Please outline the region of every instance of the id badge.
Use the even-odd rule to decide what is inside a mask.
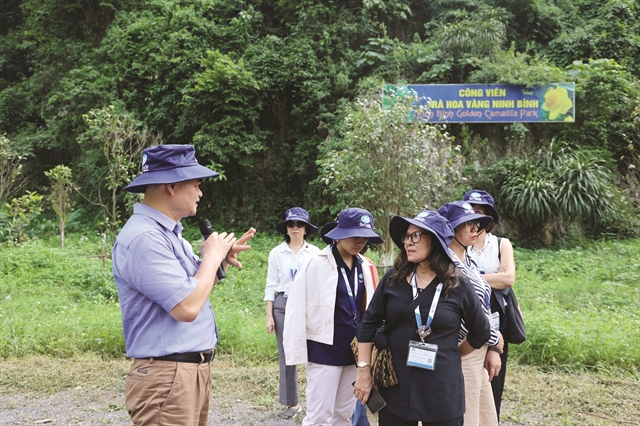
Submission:
[[[438,346],[434,344],[424,343],[416,341],[410,341],[406,366],[421,368],[431,370],[435,370],[436,357],[438,348]]]
[[[490,318],[490,325],[491,329],[498,330],[499,330],[500,323],[499,312],[492,312]]]

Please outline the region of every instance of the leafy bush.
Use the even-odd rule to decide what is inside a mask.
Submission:
[[[5,235],[5,239],[19,243],[23,242],[29,233],[31,222],[37,218],[43,209],[42,204],[43,196],[34,191],[28,191],[23,196],[12,199],[8,205],[5,217],[6,222]]]
[[[561,225],[575,223],[582,225],[590,234],[595,236],[613,232],[630,231],[635,220],[632,213],[631,203],[618,188],[612,177],[611,167],[603,157],[607,154],[594,150],[581,150],[571,147],[567,144],[554,141],[549,147],[540,149],[535,155],[527,159],[510,159],[497,163],[484,172],[486,181],[492,181],[502,210],[507,218],[511,218],[522,233],[532,239],[537,238],[548,244],[553,243],[552,227],[556,237],[565,238]]]

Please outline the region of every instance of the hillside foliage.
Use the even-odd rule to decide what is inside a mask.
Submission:
[[[240,228],[250,224],[270,230],[288,206],[304,205],[318,224],[333,219],[341,205],[358,205],[357,197],[347,200],[328,189],[323,176],[322,156],[329,151],[350,150],[347,117],[359,103],[377,101],[382,83],[503,83],[529,85],[552,82],[576,82],[576,123],[451,125],[446,130],[459,150],[464,178],[449,197],[455,199],[474,186],[492,191],[508,225],[503,230],[517,240],[530,243],[584,236],[624,236],[635,228],[635,204],[640,198],[638,167],[640,115],[640,9],[634,0],[357,0],[5,0],[0,11],[0,176],[7,185],[0,190],[0,201],[8,203],[28,191],[46,194],[50,183],[44,173],[60,165],[71,168],[77,188],[74,205],[82,211],[80,222],[112,232],[129,210],[131,201],[112,180],[113,165],[94,138],[99,132],[88,118],[114,110],[137,135],[145,133],[145,141],[195,144],[201,164],[217,166],[227,180],[203,184],[205,196],[198,213],[218,226]],[[542,176],[564,186],[580,180],[575,168],[586,168],[590,186],[570,188],[582,192],[571,200],[557,187],[544,218],[515,199],[508,184],[547,185],[526,180],[525,176]],[[541,152],[552,150],[552,142],[571,148],[552,175],[547,177]],[[582,204],[595,196],[604,210],[591,212]],[[18,169],[28,182],[16,178]],[[609,209],[621,212],[613,219]]]

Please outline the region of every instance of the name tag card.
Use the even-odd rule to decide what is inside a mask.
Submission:
[[[435,369],[436,358],[438,346],[434,344],[424,343],[416,341],[410,341],[406,366],[421,368],[431,370]]]
[[[500,325],[499,317],[499,313],[497,312],[492,312],[490,318],[490,327],[495,330],[498,330]]]

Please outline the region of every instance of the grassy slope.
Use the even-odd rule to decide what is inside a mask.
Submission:
[[[516,292],[527,325],[528,341],[512,350],[513,356],[528,364],[575,367],[583,366],[604,368],[619,367],[638,374],[640,339],[640,240],[628,240],[620,242],[599,242],[569,250],[541,250],[535,251],[517,250],[516,259],[518,273]]]
[[[640,358],[637,350],[640,346],[640,293],[638,281],[640,269],[640,239],[620,242],[593,243],[573,250],[516,250],[518,273],[516,292],[528,327],[528,340],[521,346],[512,346],[512,357],[522,363],[541,366],[620,368],[637,377]],[[0,246],[0,356],[5,357],[43,354],[62,357],[91,353],[118,358],[124,353],[117,294],[110,273],[110,263],[103,269],[101,259],[88,257],[100,253],[99,241],[71,235],[63,252],[56,245],[56,241],[35,241],[19,247]],[[264,331],[264,310],[263,293],[269,249],[279,243],[278,238],[258,234],[252,243],[254,249],[240,255],[245,268],[230,271],[227,279],[212,292],[212,302],[218,319],[221,341],[219,349],[239,361],[264,362],[277,358],[275,339]]]

